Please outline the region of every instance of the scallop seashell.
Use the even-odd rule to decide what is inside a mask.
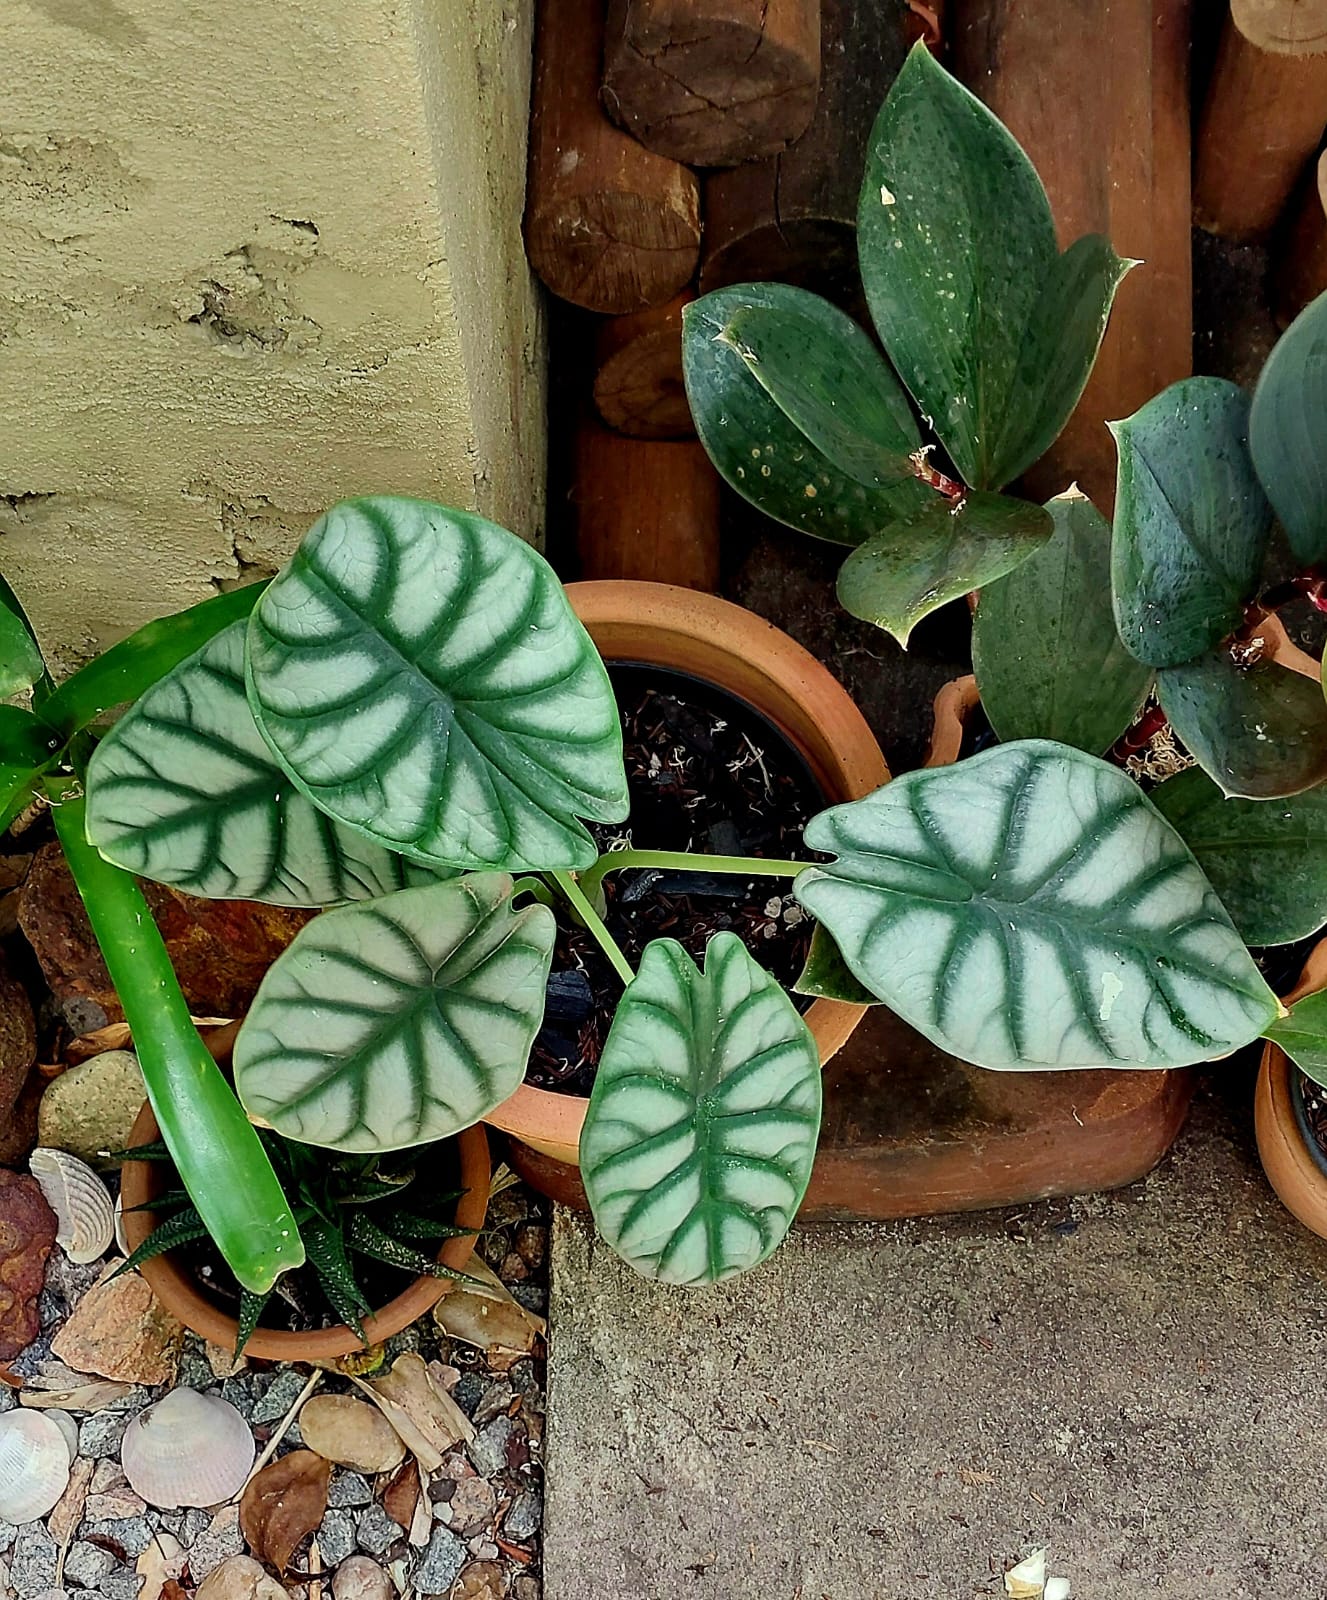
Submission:
[[[187,1388],[177,1388],[133,1418],[126,1429],[121,1450],[121,1463],[131,1488],[150,1504],[164,1509],[213,1506],[232,1497],[243,1485],[254,1462],[255,1444],[250,1428],[236,1408],[220,1398]]]
[[[52,1409],[46,1411],[46,1415],[57,1427],[65,1441],[69,1454],[71,1469],[78,1452],[79,1432],[78,1425],[72,1416],[62,1410]]]
[[[35,1521],[50,1512],[62,1496],[70,1478],[70,1453],[63,1432],[44,1411],[22,1408],[0,1415],[0,1519],[17,1524]]]
[[[108,1190],[96,1173],[83,1161],[65,1151],[47,1148],[36,1148],[29,1159],[29,1167],[58,1221],[57,1242],[70,1260],[78,1264],[85,1264],[96,1260],[106,1252],[114,1240],[114,1207]]]

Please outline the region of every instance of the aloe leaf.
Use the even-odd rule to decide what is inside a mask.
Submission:
[[[880,1004],[879,998],[867,988],[853,975],[834,940],[825,927],[818,923],[814,928],[810,947],[802,970],[793,987],[795,993],[868,1006]]]
[[[1310,566],[1327,561],[1327,293],[1318,296],[1294,321],[1276,345],[1263,368],[1254,393],[1249,424],[1249,441],[1255,467],[1295,555]]]
[[[1094,754],[1105,752],[1131,723],[1151,687],[1152,671],[1122,648],[1110,602],[1110,526],[1087,498],[1078,494],[1053,498],[1045,507],[1054,521],[1054,536],[1012,572],[982,587],[973,621],[972,652],[983,707],[995,732],[1004,742],[1031,737],[1062,741]]]
[[[1327,991],[1319,991],[1293,1003],[1289,1009],[1289,1015],[1278,1020],[1265,1030],[1265,1037],[1276,1043],[1304,1074],[1321,1086],[1327,1089]]]
[[[1159,667],[1179,665],[1198,657],[1234,629],[1259,580],[1273,515],[1253,468],[1248,447],[1249,399],[1237,385],[1221,379],[1199,376],[1172,385],[1127,419],[1110,425],[1118,448],[1117,492],[1112,549],[1112,582],[1116,620],[1123,645],[1142,662]]]
[[[806,827],[806,844],[838,858],[799,874],[794,886],[799,901],[829,928],[854,974],[902,1017],[944,1050],[980,1066],[999,1069],[1179,1066],[1219,1056],[1257,1037],[1278,1008],[1225,911],[1183,841],[1122,770],[1067,746],[1025,740],[997,747],[953,766],[908,773],[864,799],[823,812]]]
[[[1189,663],[1160,671],[1157,677],[1157,696],[1178,737],[1225,794],[1259,800],[1293,795],[1327,780],[1327,705],[1318,682],[1269,659],[1248,668],[1234,664],[1226,647],[1220,646]]]
[[[207,898],[256,900],[279,905],[318,907],[369,898],[432,879],[435,875],[325,816],[288,778],[257,729],[245,692],[243,619],[230,625],[145,693],[99,744],[87,767],[87,825],[89,839],[107,859],[130,871]]]
[[[303,928],[266,974],[235,1044],[235,1085],[245,1108],[289,1139],[356,1153],[397,1149],[445,1137],[477,1121],[517,1089],[542,1015],[555,931],[555,916],[540,904],[513,911],[509,876],[478,874],[325,913]]]
[[[621,821],[629,810],[619,718],[607,671],[548,564],[524,542],[481,517],[415,500],[376,496],[336,506],[317,522],[253,612],[247,646],[249,696],[258,724],[282,765],[321,810],[386,847],[432,865],[513,870],[588,867],[598,852],[582,820]]]
[[[810,1031],[778,984],[755,962],[735,935],[721,932],[708,943],[703,973],[675,940],[653,940],[645,949],[637,976],[624,992],[604,1047],[580,1143],[581,1171],[597,1226],[610,1245],[640,1273],[673,1284],[721,1282],[764,1261],[784,1238],[809,1183],[821,1113],[820,1062]]]
[[[913,626],[940,606],[1007,573],[1036,552],[1052,535],[1054,523],[1043,508],[1005,496],[973,491],[955,508],[933,492],[913,516],[894,520],[849,555],[836,579],[839,602],[853,615],[887,630],[905,649]]]

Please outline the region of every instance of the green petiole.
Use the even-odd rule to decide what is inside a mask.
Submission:
[[[622,870],[646,868],[755,877],[794,877],[815,864],[810,861],[750,858],[641,849],[626,849],[604,853],[594,865],[579,874],[580,887],[592,902],[597,903],[603,879],[608,873]]]
[[[629,984],[635,979],[635,972],[579,883],[568,871],[554,870],[546,874],[557,886],[587,928],[594,936],[624,983]]]

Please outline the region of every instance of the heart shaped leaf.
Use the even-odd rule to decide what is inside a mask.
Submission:
[[[1087,498],[1077,493],[1052,499],[1045,508],[1054,521],[1054,537],[1010,573],[982,587],[973,621],[972,652],[984,710],[1000,740],[1039,738],[1058,740],[1094,754],[1105,752],[1129,726],[1151,687],[1152,672],[1122,648],[1110,601],[1110,526]]]
[[[1278,1020],[1265,1030],[1265,1036],[1279,1046],[1303,1073],[1320,1086],[1327,1088],[1327,991],[1319,991],[1293,1003],[1289,1009],[1289,1015]]]
[[[1286,799],[1262,801],[1223,797],[1219,787],[1198,768],[1188,769],[1158,786],[1149,798],[1189,846],[1247,944],[1270,947],[1306,938],[1327,923],[1327,788],[1320,786]]]
[[[299,1142],[353,1152],[391,1150],[437,1140],[476,1122],[517,1089],[542,1015],[555,931],[554,915],[540,904],[513,911],[509,876],[478,874],[327,912],[304,927],[267,973],[235,1044],[235,1085],[247,1112]]]
[[[810,1031],[776,981],[755,962],[735,935],[721,932],[707,946],[703,974],[678,943],[664,938],[648,944],[636,977],[625,991],[603,1050],[580,1144],[581,1171],[597,1225],[609,1244],[642,1275],[677,1284],[714,1284],[765,1261],[785,1236],[809,1183],[821,1113],[820,1062]]]
[[[550,567],[530,546],[479,516],[410,499],[374,497],[337,505],[315,524],[253,612],[247,646],[249,697],[258,725],[282,764],[319,808],[385,846],[430,864],[515,870],[584,867],[596,860],[596,846],[580,820],[621,821],[628,809],[619,717],[607,673]]]
[[[1324,292],[1303,311],[1277,343],[1263,369],[1256,386],[1249,423],[1250,449],[1260,480],[1284,528],[1294,554],[1308,566],[1327,561],[1327,296]]]
[[[850,970],[833,938],[823,925],[816,924],[803,968],[794,985],[794,991],[799,994],[838,1000],[854,1004],[872,1006],[880,1003],[878,997],[860,983]]]
[[[1256,585],[1266,551],[1272,513],[1253,468],[1248,446],[1249,398],[1237,385],[1218,378],[1198,377],[1172,385],[1123,422],[1111,424],[1118,448],[1117,493],[1112,551],[1112,582],[1117,626],[1126,648],[1144,663],[1163,668],[1192,661],[1232,631]]]
[[[849,613],[885,629],[905,648],[914,625],[942,605],[1003,575],[1033,554],[1052,536],[1054,524],[1043,508],[1008,496],[970,492],[956,510],[939,495],[930,492],[914,515],[895,517],[847,558],[837,577],[837,598]]]
[[[1120,769],[1066,746],[1028,740],[997,747],[952,766],[907,773],[862,800],[821,813],[806,829],[806,844],[837,855],[834,864],[805,871],[794,881],[798,900],[830,929],[853,973],[916,1029],[948,1052],[987,1068],[1175,1067],[1219,1056],[1257,1037],[1278,1008],[1226,913],[1184,843]]]
[[[87,769],[87,827],[89,839],[107,859],[132,872],[208,898],[257,900],[280,905],[318,907],[371,897],[432,879],[432,874],[325,816],[290,782],[257,729],[246,697],[244,671],[244,620],[232,624],[148,691],[97,747]]]

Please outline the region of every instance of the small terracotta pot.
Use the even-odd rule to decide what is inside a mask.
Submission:
[[[192,1332],[212,1343],[232,1351],[238,1336],[238,1323],[204,1294],[193,1276],[168,1252],[144,1263],[140,1270],[163,1305]],[[445,1241],[437,1260],[454,1270],[463,1271],[486,1219],[491,1174],[487,1135],[482,1125],[458,1133],[461,1197],[456,1205],[456,1225],[474,1231]],[[362,1349],[360,1337],[347,1325],[306,1332],[265,1329],[260,1325],[246,1345],[244,1354],[266,1360],[296,1362],[333,1359]],[[365,1339],[378,1344],[417,1320],[453,1287],[452,1280],[421,1275],[393,1300],[363,1320]],[[165,1187],[164,1163],[128,1161],[121,1166],[122,1225],[131,1252],[145,1240],[157,1222],[152,1212],[130,1209],[150,1202]],[[130,1134],[133,1146],[158,1140],[159,1128],[149,1104],[145,1103]]]
[[[605,579],[568,585],[567,596],[606,661],[631,662],[685,671],[747,702],[776,725],[805,759],[830,804],[860,798],[888,781],[890,774],[874,737],[850,696],[820,663],[786,634],[749,611],[709,594],[670,585]],[[485,1120],[543,1155],[575,1166],[588,1099],[522,1086]],[[865,1014],[865,1007],[817,998],[804,1014],[825,1063],[842,1047]]]
[[[1301,1115],[1295,1077],[1298,1070],[1280,1048],[1270,1042],[1264,1047],[1255,1094],[1255,1130],[1259,1154],[1268,1180],[1285,1206],[1299,1221],[1321,1237],[1327,1238],[1327,1161],[1310,1146]],[[1284,998],[1286,1004],[1327,988],[1327,938],[1315,945],[1295,987]]]

